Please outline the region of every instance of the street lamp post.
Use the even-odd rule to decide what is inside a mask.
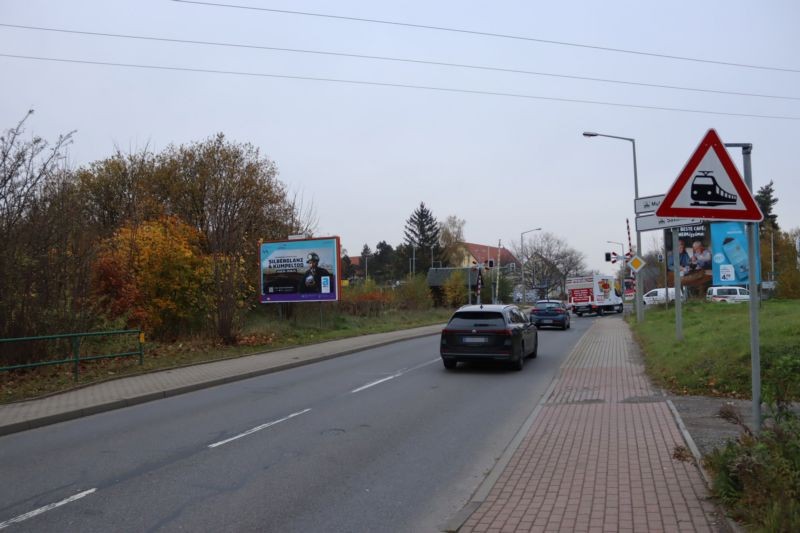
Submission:
[[[522,304],[525,305],[527,298],[527,291],[524,282],[524,260],[521,265],[522,287]],[[533,229],[522,232],[520,236],[521,244],[520,253],[524,255],[524,242],[523,238],[525,234],[541,230],[542,228],[541,227]],[[533,280],[535,283],[535,275]]]
[[[365,262],[365,282],[368,278],[368,258],[374,254],[367,254],[364,256]]]
[[[632,142],[633,158],[634,183],[635,189],[635,199],[639,199],[638,177],[635,139],[631,138],[604,134],[593,132],[584,132],[582,136],[589,137],[604,137],[628,141]],[[636,294],[634,303],[636,308],[637,322],[641,323],[644,319],[644,314],[642,304],[642,285],[637,275],[636,284]],[[637,227],[636,236],[636,254],[641,254],[641,234]]]
[[[626,261],[624,249],[624,244],[620,242],[614,241],[605,241],[608,243],[620,245],[622,253],[620,257],[622,262],[621,269],[620,284],[620,296],[624,304],[625,297],[624,296],[624,289],[625,269]]]

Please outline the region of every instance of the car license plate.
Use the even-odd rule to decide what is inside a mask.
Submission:
[[[548,324],[552,324],[553,321],[550,319],[545,319],[541,321],[543,322],[541,323]]]
[[[465,344],[484,344],[488,342],[488,338],[484,336],[476,336],[472,337],[463,337],[461,341]]]

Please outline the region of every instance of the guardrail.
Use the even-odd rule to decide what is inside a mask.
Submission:
[[[144,335],[141,330],[118,330],[113,331],[78,333],[63,334],[44,336],[0,339],[0,345],[5,344],[52,340],[69,339],[72,355],[68,358],[5,366],[0,366],[0,371],[8,371],[20,369],[63,364],[73,364],[73,374],[76,381],[79,375],[81,362],[104,359],[135,356],[139,356],[139,364],[143,365],[143,351]],[[81,342],[83,338],[92,337],[126,335],[135,335],[138,346],[138,350],[107,354],[97,354],[80,357]]]

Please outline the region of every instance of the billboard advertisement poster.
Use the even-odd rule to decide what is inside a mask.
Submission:
[[[745,224],[741,222],[722,222],[711,224],[713,255],[713,285],[745,285],[749,283],[749,259],[747,237]],[[760,268],[760,257],[756,257],[756,283],[761,283]]]
[[[677,227],[679,252],[678,269],[681,275],[681,283],[688,287],[692,287],[701,292],[712,282],[712,266],[713,248],[710,236],[709,226],[705,224]],[[670,284],[674,283],[675,262],[672,250],[672,230],[666,228],[664,235],[667,253],[666,262],[668,273],[668,280]]]
[[[339,266],[340,246],[339,237],[329,237],[298,240],[280,241],[262,243],[260,247],[261,286],[260,303],[310,302],[317,301],[335,301],[339,299],[340,289],[340,270]]]

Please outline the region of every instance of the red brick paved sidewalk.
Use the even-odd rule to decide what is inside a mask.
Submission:
[[[674,447],[686,445],[664,397],[647,380],[638,350],[625,323],[618,317],[608,317],[596,321],[562,367],[559,378],[525,436],[484,500],[460,528],[460,532],[583,531],[591,532],[716,531],[726,529],[716,524],[715,506],[707,500],[707,490],[696,465],[672,459]]]

